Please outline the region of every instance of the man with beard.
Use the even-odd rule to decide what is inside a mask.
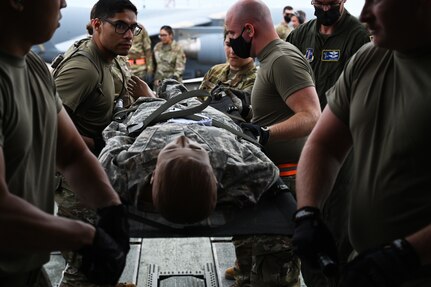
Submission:
[[[359,255],[342,269],[340,287],[378,286],[382,287],[397,286],[431,286],[431,224],[430,168],[429,163],[431,158],[429,137],[425,136],[430,129],[430,115],[431,41],[431,2],[427,0],[414,0],[409,2],[409,14],[412,20],[408,25],[399,21],[405,14],[405,8],[397,0],[366,1],[359,19],[366,23],[373,36],[373,43],[366,44],[352,57],[335,85],[326,93],[328,104],[304,147],[298,167],[297,182],[297,194],[298,210],[295,217],[296,226],[293,241],[301,261],[317,268],[317,257],[337,258],[334,241],[320,214],[321,207],[331,190],[336,177],[344,160],[349,152],[353,153],[351,199],[348,203],[349,239]]]
[[[347,62],[362,45],[370,41],[369,34],[365,27],[353,16],[344,7],[345,0],[313,0],[311,5],[314,5],[316,18],[298,27],[287,37],[287,41],[293,44],[303,53],[313,69],[316,83],[316,87],[322,111],[326,105],[326,92],[337,80]],[[351,157],[348,157],[345,162],[334,187],[333,191],[325,203],[322,211],[322,215],[335,237],[339,254],[340,265],[344,265],[352,249],[347,234],[347,208],[351,186]],[[327,280],[319,270],[313,270],[303,263],[302,270],[305,282],[312,286],[327,286]]]

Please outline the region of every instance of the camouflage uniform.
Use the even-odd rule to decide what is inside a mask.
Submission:
[[[276,26],[276,31],[280,39],[285,40],[292,30],[286,23],[282,22]]]
[[[144,98],[140,97],[134,104],[137,108],[123,123],[113,122],[106,128],[103,134],[106,144],[99,157],[100,162],[106,171],[115,190],[130,203],[141,209],[143,203],[138,199],[147,197],[143,193],[147,190],[160,150],[168,143],[180,136],[184,135],[202,145],[207,150],[218,184],[218,203],[233,203],[239,207],[257,202],[261,196],[276,180],[278,176],[278,169],[257,146],[243,139],[224,129],[195,123],[189,124],[183,124],[176,122],[162,122],[146,127],[136,138],[127,133],[127,126],[141,123],[156,109],[166,101],[159,98]],[[199,114],[217,120],[235,129],[242,131],[230,118],[213,108],[208,107]],[[201,103],[195,99],[184,100],[189,107]],[[183,104],[175,104],[175,109],[185,109]]]
[[[144,80],[148,83],[150,83],[154,73],[153,53],[151,47],[151,41],[147,31],[144,27],[140,34],[133,37],[133,44],[130,50],[128,55],[129,61],[133,74],[139,77]]]
[[[186,56],[181,46],[174,40],[171,44],[165,45],[161,42],[157,43],[154,48],[154,54],[156,65],[156,69],[154,79],[156,83],[161,81],[165,79],[172,78],[181,82],[182,78],[185,68],[186,60]]]
[[[256,67],[253,61],[251,63],[236,73],[231,72],[229,64],[227,63],[216,65],[209,69],[205,75],[199,89],[210,91],[217,85],[220,83],[222,85],[240,90],[251,91],[256,77]]]
[[[232,240],[235,247],[236,260],[235,265],[235,282],[232,286],[242,286],[265,287],[301,287],[299,276],[300,274],[300,260],[294,255],[290,238],[286,236],[268,235],[256,235],[254,236],[234,236]],[[291,192],[295,193],[295,176],[288,176],[283,178],[284,183],[290,188]]]
[[[202,82],[199,89],[204,90],[211,92],[217,86],[223,86],[246,92],[248,92],[248,96],[246,100],[247,104],[251,102],[250,96],[253,85],[256,78],[256,72],[257,70],[254,62],[250,62],[249,64],[245,66],[240,70],[236,72],[231,71],[229,63],[219,64],[214,66],[205,74]],[[243,102],[233,94],[225,94],[232,97],[232,100],[239,110],[239,113],[242,114],[243,106],[242,108]],[[252,117],[252,113],[250,108],[250,112],[246,112],[243,117],[246,121],[250,121]]]

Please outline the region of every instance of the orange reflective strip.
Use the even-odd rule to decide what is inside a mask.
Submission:
[[[279,175],[282,177],[285,176],[292,176],[297,174],[296,170],[291,170],[293,171],[280,171]]]
[[[130,59],[127,61],[131,64],[129,65],[145,65],[146,63],[146,62],[145,58],[139,58],[137,59]]]
[[[277,166],[280,168],[284,168],[297,167],[297,164],[293,163],[287,163],[285,164],[281,164]]]
[[[135,60],[136,65],[145,65],[146,61],[145,62],[145,58],[140,58]]]
[[[296,175],[297,171],[296,172],[297,166],[297,164],[295,163],[285,163],[287,164],[282,164],[278,165],[278,167],[280,171],[279,175],[283,177],[284,176],[291,176]]]

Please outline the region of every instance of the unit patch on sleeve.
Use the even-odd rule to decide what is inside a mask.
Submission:
[[[314,59],[314,49],[312,48],[307,48],[304,56],[305,57],[307,61],[311,63]]]

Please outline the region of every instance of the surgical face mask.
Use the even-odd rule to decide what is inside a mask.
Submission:
[[[314,15],[316,16],[318,22],[323,25],[326,26],[331,26],[337,22],[341,15],[340,10],[339,12],[339,7],[334,7],[330,9],[327,11],[325,11],[321,8],[319,8],[315,7],[315,11]]]
[[[289,14],[285,15],[284,16],[284,20],[287,24],[288,23],[291,21],[291,15]]]
[[[245,59],[251,56],[250,55],[252,41],[248,42],[242,37],[243,32],[245,31],[245,26],[238,37],[234,39],[230,38],[230,45],[237,56],[244,59]]]

